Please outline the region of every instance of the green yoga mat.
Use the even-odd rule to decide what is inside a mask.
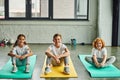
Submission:
[[[0,78],[3,79],[22,79],[29,78],[27,79],[32,78],[32,75],[34,68],[36,60],[36,55],[34,55],[30,57],[30,72],[28,73],[23,72],[25,71],[25,66],[18,67],[18,71],[15,73],[10,72],[12,71],[12,66],[13,68],[12,64],[11,59],[6,63],[0,71]]]
[[[80,60],[83,64],[89,73],[90,73],[91,77],[98,78],[113,78],[117,77],[115,78],[120,77],[120,70],[113,65],[111,63],[111,65],[104,68],[97,68],[90,64],[85,61],[85,56],[91,56],[89,55],[78,55],[78,56]]]

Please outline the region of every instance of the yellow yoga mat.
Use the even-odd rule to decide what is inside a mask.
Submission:
[[[58,78],[56,77],[61,78],[77,78],[77,74],[72,63],[72,61],[70,57],[69,56],[69,60],[70,74],[68,75],[64,74],[63,69],[64,71],[64,65],[58,66],[52,66],[51,69],[53,71],[48,74],[44,74],[46,63],[46,57],[45,59],[44,66],[43,64],[42,72],[40,76],[42,78]]]

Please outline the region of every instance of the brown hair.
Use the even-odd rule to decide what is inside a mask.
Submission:
[[[105,47],[105,42],[100,38],[96,38],[93,42],[92,44],[94,48],[97,48],[96,45],[98,41],[101,41],[102,43],[102,48]]]
[[[56,33],[55,35],[54,33],[53,39],[58,36],[62,39],[62,35],[58,33]]]
[[[21,36],[25,38],[26,38],[24,34],[19,34],[17,37],[17,39],[14,45],[13,46],[13,47],[17,46],[18,40]],[[25,40],[24,44],[26,45],[27,44]]]

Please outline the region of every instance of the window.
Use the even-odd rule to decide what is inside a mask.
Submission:
[[[53,14],[53,19],[88,19],[88,5],[87,1],[89,0],[54,0],[53,3],[54,1],[53,6],[54,6],[53,9],[54,10],[53,12],[54,16]]]
[[[8,19],[6,20],[13,19],[25,19],[29,20],[36,19],[45,20],[43,19],[50,20],[88,20],[89,2],[89,0],[0,0],[0,19]]]
[[[88,10],[88,6],[86,5],[88,5],[87,0],[76,0],[76,4],[75,8],[76,6],[75,11],[75,18],[80,19],[86,19],[88,15],[88,11],[86,10]]]
[[[32,0],[32,17],[37,17],[35,18],[40,17],[48,17],[49,16],[48,13],[49,13],[48,10],[48,0]]]
[[[25,0],[9,0],[9,17],[25,17],[25,11],[26,7],[25,4]],[[18,3],[18,4],[17,5],[17,3]]]
[[[0,0],[0,19],[4,19],[5,18],[5,14],[4,5],[4,0]]]

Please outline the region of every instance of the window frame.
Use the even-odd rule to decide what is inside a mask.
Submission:
[[[9,0],[3,0],[5,1],[4,4],[5,14],[5,18],[4,19],[0,19],[1,20],[42,20],[55,21],[88,21],[89,19],[89,0],[87,0],[87,18],[85,19],[54,19],[53,16],[53,0],[49,0],[48,4],[49,8],[48,9],[48,18],[37,17],[36,19],[36,17],[32,17],[31,14],[32,13],[31,10],[31,4],[30,6],[29,2],[32,0],[25,0],[27,5],[26,6],[26,11],[25,15],[27,16],[23,17],[16,17],[12,18],[14,17],[9,17]],[[76,0],[75,1],[75,6],[76,4]],[[75,12],[76,14],[76,11]],[[28,2],[28,3],[27,3],[27,2]]]

